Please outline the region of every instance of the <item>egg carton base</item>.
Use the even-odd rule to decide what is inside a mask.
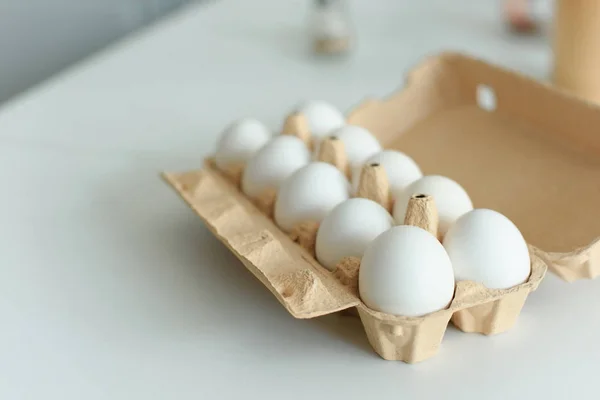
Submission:
[[[487,335],[491,335],[505,332],[513,327],[524,305],[529,293],[526,291],[522,291],[509,294],[502,298],[494,301],[455,312],[452,316],[451,320],[454,325],[463,332],[472,333],[481,333]]]
[[[528,280],[522,284],[508,289],[488,289],[479,283],[468,281],[457,281],[454,298],[448,308],[420,317],[404,317],[387,314],[371,310],[362,303],[357,306],[358,311],[369,341],[376,352],[384,359],[415,363],[426,360],[437,353],[450,320],[463,332],[489,335],[505,332],[514,326],[529,293],[537,289],[547,270],[546,264],[530,246],[531,265],[532,271]]]

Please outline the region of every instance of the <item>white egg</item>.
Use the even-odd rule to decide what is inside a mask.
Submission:
[[[383,150],[367,159],[363,164],[356,167],[352,174],[352,187],[355,192],[358,188],[362,166],[366,164],[378,164],[384,167],[393,198],[398,197],[406,187],[413,182],[419,179],[423,176],[419,167],[412,158],[401,152],[393,150]]]
[[[248,196],[252,198],[259,197],[266,190],[271,189],[278,190],[282,182],[286,179],[294,172],[310,162],[310,152],[303,141],[294,136],[286,135],[281,135],[276,137],[259,150],[248,162],[242,177],[242,191]]]
[[[488,288],[497,289],[506,289],[525,282],[531,273],[531,263],[527,244],[519,230],[511,220],[496,211],[485,209],[476,209],[461,216],[448,231],[443,242],[453,264],[456,280],[469,280],[481,283]]]
[[[272,134],[264,124],[257,120],[248,118],[243,118],[229,125],[222,134],[217,144],[217,149],[215,155],[215,163],[219,169],[225,169],[230,166],[235,165],[244,164],[262,147],[272,138]]]
[[[349,198],[349,183],[343,174],[333,166],[327,163],[319,162],[312,162],[295,172],[280,186],[275,205],[274,216],[276,224],[285,231],[289,232],[297,224],[307,221],[321,222],[334,207]]]
[[[307,119],[312,138],[313,137],[317,142],[326,136],[332,131],[344,125],[345,123],[345,117],[339,110],[329,103],[322,101],[309,101],[300,106],[298,110]]]
[[[464,189],[456,182],[449,178],[437,175],[425,176],[409,185],[397,196],[394,206],[393,214],[397,224],[403,224],[407,206],[410,198],[414,194],[426,194],[433,197],[438,211],[439,219],[439,234],[443,236],[449,228],[460,216],[473,209],[473,205],[470,198]]]
[[[377,139],[366,129],[358,126],[350,125],[346,125],[332,132],[329,136],[334,136],[341,140],[344,144],[344,148],[348,162],[352,170],[364,164],[367,159],[382,150],[381,146]]]
[[[454,293],[454,276],[451,262],[443,246],[434,236],[419,227],[405,225],[394,227],[378,236],[367,248],[361,261],[359,272],[359,290],[362,301],[371,309],[394,315],[414,317],[423,315],[446,308],[452,300]]]
[[[375,237],[393,226],[393,220],[389,212],[376,202],[361,198],[354,198],[345,201],[337,206],[324,218],[319,227],[316,239],[316,256],[319,262],[329,270],[333,270],[342,258],[352,256],[361,258],[367,246]]]

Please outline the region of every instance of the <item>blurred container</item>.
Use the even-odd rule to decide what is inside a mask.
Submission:
[[[351,49],[353,42],[353,30],[351,26],[351,20],[347,2],[346,0],[314,0],[310,24],[313,46],[314,51],[321,54],[335,54],[346,53]]]
[[[555,84],[593,102],[600,102],[600,0],[557,0],[555,14],[554,45],[554,67],[553,80]]]

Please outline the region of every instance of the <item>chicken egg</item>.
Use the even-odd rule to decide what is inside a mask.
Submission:
[[[456,280],[469,280],[478,282],[491,289],[506,289],[525,282],[531,273],[531,262],[527,244],[521,233],[512,221],[500,213],[487,209],[475,209],[461,216],[450,228],[446,234],[443,243],[453,264]]]
[[[412,317],[420,316],[446,308],[453,298],[455,285],[451,261],[442,244],[430,233],[416,226],[405,225],[393,227],[375,238],[367,247],[362,258],[359,271],[359,292],[362,300],[370,309],[394,315]]]
[[[406,211],[410,197],[415,194],[424,194],[432,196],[438,211],[439,219],[439,235],[444,236],[448,229],[460,216],[473,209],[473,206],[470,198],[464,189],[458,183],[447,177],[436,175],[431,175],[423,177],[408,185],[397,197],[394,205],[393,214],[397,224],[403,224]]]
[[[311,162],[298,170],[286,179],[280,187],[275,204],[274,217],[276,224],[283,230],[289,233],[297,224],[307,221],[321,222],[334,207],[349,198],[349,183],[344,175],[336,168],[328,163],[320,162]]]
[[[346,156],[349,165],[352,171],[364,164],[367,159],[382,150],[381,146],[377,139],[366,129],[358,126],[350,125],[346,125],[332,132],[329,136],[336,137],[343,142]],[[318,155],[319,150],[318,146],[316,150]]]
[[[419,167],[412,158],[401,152],[393,150],[383,150],[367,159],[364,164],[379,164],[384,168],[393,198],[399,197],[406,186],[419,179],[423,176]],[[358,188],[362,165],[356,167],[352,174],[352,185],[354,193]]]
[[[294,172],[310,162],[310,152],[303,141],[294,136],[286,135],[281,135],[274,138],[259,150],[248,162],[242,176],[242,191],[248,196],[252,198],[257,198],[267,190],[272,189],[277,191],[282,182],[286,179]]]
[[[332,105],[326,102],[316,100],[318,101],[310,101],[303,104],[299,107],[298,112],[302,114],[307,120],[310,131],[313,138],[317,142],[326,136],[332,131],[344,125],[345,123],[345,117],[339,110]]]
[[[345,201],[337,206],[324,218],[319,227],[316,239],[316,256],[318,261],[329,270],[333,270],[341,259],[348,256],[362,257],[366,247],[377,236],[393,226],[393,219],[387,210],[377,203],[368,199],[354,198]]]
[[[264,124],[257,120],[249,118],[243,118],[229,125],[223,132],[218,142],[215,157],[215,161],[216,165],[219,169],[224,170],[232,166],[245,165],[248,160],[262,147],[272,138],[272,133]]]

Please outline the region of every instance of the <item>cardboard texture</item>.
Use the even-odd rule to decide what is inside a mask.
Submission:
[[[356,197],[366,198],[379,204],[388,211],[392,212],[392,202],[391,193],[389,189],[389,184],[385,169],[380,165],[376,163],[372,164],[367,164],[363,166],[360,172],[360,176],[358,186],[356,193]]]
[[[507,290],[490,290],[472,282],[457,282],[454,299],[449,308],[418,318],[397,317],[369,310],[359,299],[357,291],[358,260],[344,260],[333,273],[320,266],[309,252],[276,227],[274,222],[240,192],[235,182],[219,171],[209,158],[203,170],[163,175],[211,230],[275,296],[295,318],[308,318],[357,307],[370,342],[382,358],[410,362],[421,361],[435,354],[450,319],[462,331],[492,334],[505,331],[513,325],[529,292],[537,288],[549,263],[554,272],[568,280],[596,276],[600,270],[600,255],[595,205],[600,201],[600,160],[600,138],[593,127],[600,127],[600,110],[565,94],[516,74],[461,55],[445,54],[427,60],[410,74],[405,89],[382,100],[368,100],[356,107],[348,116],[349,123],[365,127],[378,137],[384,147],[399,149],[415,159],[425,174],[443,174],[461,183],[470,195],[476,207],[494,208],[515,222],[531,245],[532,272],[528,282]]]
[[[290,233],[290,237],[293,241],[297,243],[307,251],[311,256],[315,257],[316,239],[317,234],[319,227],[319,223],[312,221],[305,221],[295,226]]]
[[[593,102],[600,102],[600,55],[597,50],[600,45],[600,3],[596,0],[557,0],[555,4],[555,19],[553,47],[554,53],[554,67],[553,80],[555,84]]]
[[[350,308],[356,306],[370,343],[381,358],[412,363],[424,360],[436,354],[450,319],[462,331],[492,334],[503,332],[513,326],[529,292],[536,289],[547,267],[531,248],[532,274],[526,283],[507,290],[490,290],[477,283],[464,281],[457,283],[454,299],[448,308],[422,317],[399,317],[371,310],[360,301],[358,290],[359,259],[352,257],[344,258],[331,273],[314,260],[314,239],[318,225],[310,222],[299,225],[288,237],[276,227],[272,220],[241,193],[226,174],[219,172],[210,158],[205,164],[204,170],[178,174],[164,174],[165,178],[200,216],[215,235],[228,246],[252,273],[267,287],[292,315],[298,318],[310,318]],[[433,221],[437,215],[432,198],[415,196],[409,204],[407,221],[427,229],[438,224]]]
[[[331,276],[331,272],[320,266],[313,256],[284,233],[228,180],[225,175],[217,171],[212,160],[206,160],[204,170],[177,174],[164,174],[165,179],[175,188],[180,195],[201,218],[214,235],[226,245],[242,262],[275,296],[284,307],[296,318],[310,318],[342,310],[356,305],[360,302],[352,292],[344,285]]]
[[[437,208],[433,197],[428,195],[420,194],[414,194],[409,200],[404,220],[404,225],[410,225],[417,226],[427,231],[437,238],[438,236],[439,218]]]
[[[489,208],[503,213],[518,226],[528,243],[539,249],[555,274],[568,281],[597,276],[600,272],[600,168],[600,109],[573,96],[515,73],[458,54],[445,54],[427,60],[409,74],[405,89],[382,100],[369,100],[358,106],[348,117],[350,123],[365,127],[378,137],[384,147],[401,150],[413,158],[425,174],[441,174],[457,181],[467,190],[476,208]]]
[[[293,113],[288,116],[284,122],[281,134],[297,136],[300,139],[306,144],[309,149],[312,149],[312,140],[307,119],[301,114],[297,113]]]
[[[369,310],[362,302],[358,307],[359,314],[364,326],[369,341],[377,353],[386,360],[398,360],[410,363],[422,361],[436,354],[443,338],[448,323],[451,319],[455,326],[465,332],[474,332],[490,335],[504,332],[513,326],[529,293],[537,288],[546,270],[546,264],[532,251],[532,272],[527,282],[512,288],[503,290],[490,290],[479,284],[468,281],[457,281],[454,298],[449,308],[420,317],[400,317]]]
[[[336,137],[331,137],[323,139],[319,146],[317,160],[328,163],[334,166],[343,173],[346,177],[350,177],[350,172],[344,144],[341,140]]]

